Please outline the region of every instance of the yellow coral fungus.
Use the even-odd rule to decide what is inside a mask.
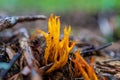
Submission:
[[[97,76],[94,71],[92,67],[89,65],[87,63],[83,58],[84,57],[80,56],[80,50],[78,50],[78,51],[74,53],[75,57],[76,58],[72,60],[74,63],[75,70],[78,70],[79,68],[79,70],[83,76],[85,80],[98,80]]]
[[[68,30],[66,26],[65,25],[64,32],[64,36],[62,40],[60,42],[60,20],[58,16],[51,15],[48,21],[48,33],[45,32],[41,30],[37,30],[37,32],[43,34],[44,38],[45,36],[46,42],[46,47],[44,57],[43,64],[47,64],[48,62],[52,62],[54,63],[52,67],[49,69],[48,69],[46,73],[48,73],[54,71],[56,69],[60,68],[64,66],[68,60],[68,57],[69,53],[74,46],[75,44],[75,42],[72,42],[72,44],[69,43],[69,35],[71,31],[71,27],[69,25]]]

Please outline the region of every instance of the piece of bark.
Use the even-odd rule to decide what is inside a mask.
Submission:
[[[18,32],[20,35],[19,34],[20,38],[19,42],[20,44],[21,49],[22,47],[23,53],[27,62],[30,67],[34,66],[33,65],[33,61],[34,57],[32,53],[32,51],[30,47],[28,42],[29,42],[28,38],[29,40],[29,36],[27,30],[25,28],[21,28]]]
[[[6,49],[6,51],[10,59],[11,60],[16,53],[15,52],[10,46],[7,46]]]

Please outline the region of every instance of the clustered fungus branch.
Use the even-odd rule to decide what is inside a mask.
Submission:
[[[75,44],[74,40],[70,45],[69,42],[69,35],[71,31],[71,27],[69,25],[68,30],[66,26],[65,25],[64,32],[64,36],[62,40],[60,42],[60,20],[58,16],[55,16],[51,15],[48,22],[48,33],[45,32],[41,30],[37,30],[37,32],[43,34],[44,38],[45,36],[46,42],[46,47],[44,57],[43,64],[45,64],[45,66],[48,62],[52,62],[54,63],[52,67],[49,69],[48,69],[46,73],[52,72],[53,71],[64,66],[68,60],[68,56],[70,51],[71,51]]]
[[[87,63],[80,54],[80,50],[79,50],[74,53],[75,57],[75,59],[72,59],[72,61],[74,64],[75,71],[79,70],[84,78],[86,80],[98,80],[97,76],[94,71],[93,67],[92,67],[89,65]]]
[[[37,30],[37,32],[43,34],[44,38],[45,36],[46,42],[46,48],[45,50],[43,64],[45,65],[49,63],[49,62],[53,62],[54,63],[52,67],[45,72],[48,73],[49,73],[64,66],[67,63],[69,54],[73,47],[74,47],[75,43],[74,40],[71,45],[69,41],[69,36],[71,31],[71,27],[69,25],[68,29],[65,25],[64,32],[64,36],[62,40],[60,42],[60,20],[58,16],[55,16],[51,15],[48,21],[48,33],[45,32],[41,30]],[[84,79],[87,80],[98,80],[98,79],[92,67],[89,65],[87,63],[83,58],[83,57],[80,56],[80,52],[78,49],[78,51],[74,53],[75,57],[76,58],[72,60],[74,63],[74,67],[76,71],[77,72],[83,75]]]

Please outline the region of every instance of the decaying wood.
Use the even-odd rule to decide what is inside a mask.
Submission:
[[[26,60],[29,66],[32,66],[33,62],[31,61],[34,59],[31,48],[30,47],[28,42],[29,42],[28,38],[29,40],[29,36],[27,30],[24,28],[23,28],[18,31],[20,35],[20,41],[19,39],[20,46],[22,49]]]
[[[6,17],[0,17],[0,31],[5,30],[3,29],[11,28],[18,23],[23,22],[30,21],[41,20],[45,20],[46,18],[46,16],[42,15],[37,15],[33,16],[20,16]]]
[[[98,74],[99,73],[100,73],[109,80],[110,78],[110,80],[118,80],[120,79],[119,78],[119,76],[115,76],[118,75],[119,75],[120,71],[119,59],[108,59],[110,60],[105,60],[101,62],[97,62],[96,66],[96,70],[99,70]],[[116,62],[117,60],[118,62],[119,63]],[[114,78],[118,78],[116,79]],[[112,62],[112,63],[111,64],[111,62]]]
[[[42,80],[42,78],[41,77],[35,69],[34,67],[35,65],[34,66],[35,63],[34,62],[36,61],[34,57],[32,52],[31,47],[30,48],[28,41],[29,43],[29,36],[27,30],[24,28],[23,28],[18,31],[20,34],[20,39],[19,44],[20,42],[20,47],[22,48],[23,52],[23,54],[25,58],[30,69],[31,74],[32,78],[32,80]]]

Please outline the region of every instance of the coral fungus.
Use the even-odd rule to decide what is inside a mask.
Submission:
[[[80,50],[79,50],[74,53],[75,57],[75,59],[72,59],[72,60],[74,64],[75,71],[78,71],[79,70],[84,78],[84,80],[98,80],[97,76],[94,71],[92,67],[89,65],[87,63],[80,54]]]
[[[57,16],[51,15],[48,21],[48,33],[45,32],[41,30],[37,30],[37,32],[43,34],[44,38],[45,36],[46,42],[46,48],[45,50],[43,64],[45,64],[46,66],[47,63],[52,62],[54,63],[52,67],[45,72],[48,73],[60,68],[64,66],[68,60],[68,57],[69,53],[73,47],[74,47],[75,43],[74,41],[70,43],[69,40],[69,35],[71,31],[71,27],[69,25],[68,29],[65,25],[64,32],[64,36],[62,40],[60,42],[60,21],[59,16]]]

